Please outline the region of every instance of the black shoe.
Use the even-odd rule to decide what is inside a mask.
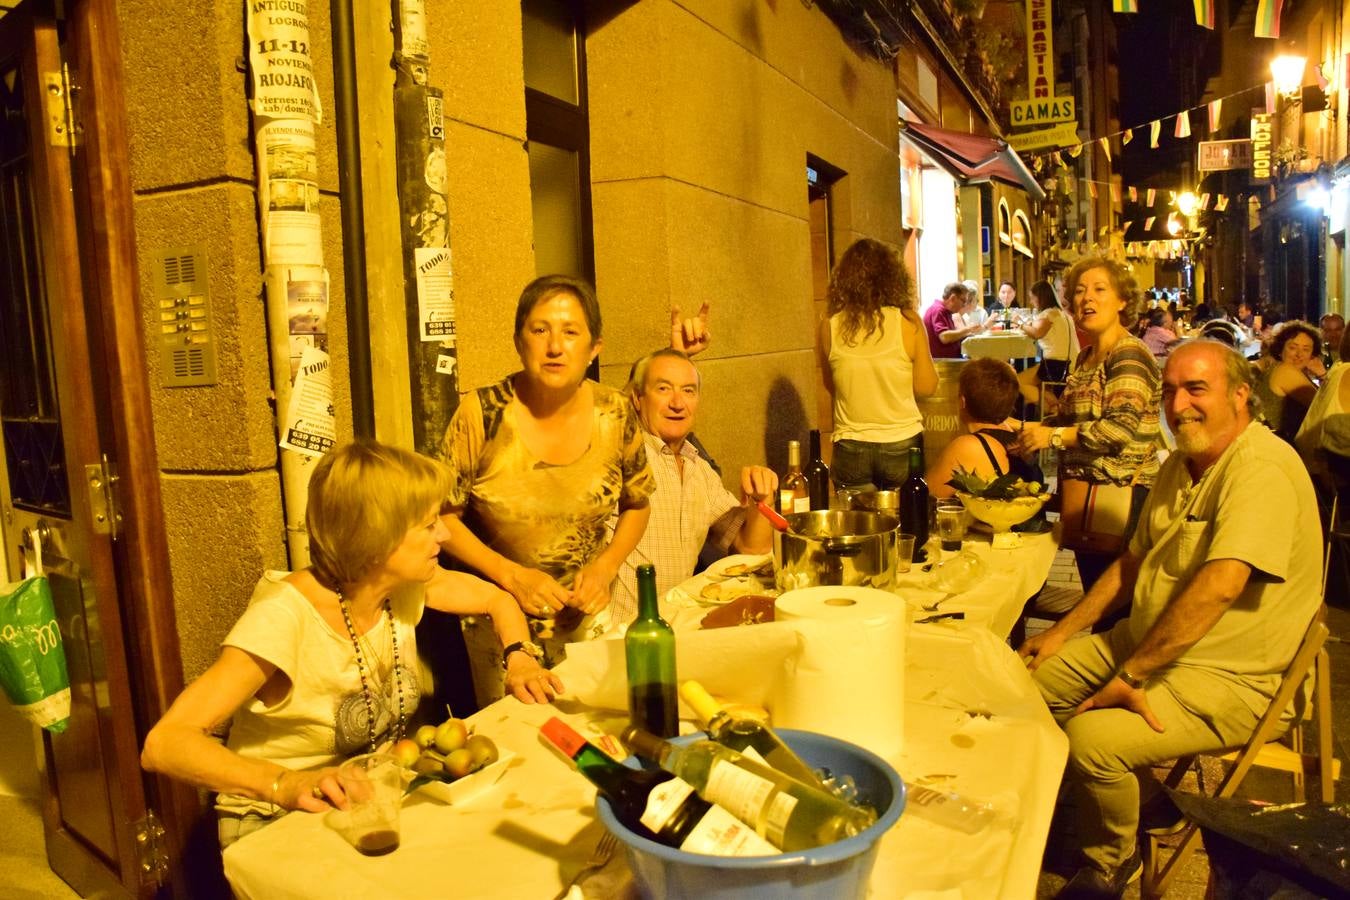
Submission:
[[[1187,822],[1186,816],[1171,799],[1166,792],[1162,792],[1151,799],[1140,808],[1140,830],[1151,835],[1160,837],[1174,835],[1182,831]]]
[[[1093,866],[1083,866],[1055,897],[1059,900],[1118,900],[1123,894],[1127,885],[1138,879],[1142,873],[1142,860],[1138,846],[1131,856],[1110,875]]]

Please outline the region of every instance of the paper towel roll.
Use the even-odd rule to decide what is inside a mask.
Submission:
[[[784,671],[771,700],[774,725],[818,732],[851,741],[895,762],[903,748],[905,632],[909,615],[905,603],[894,594],[873,588],[823,586],[787,591],[776,600],[776,620],[791,626],[804,636],[801,654],[784,662]]]

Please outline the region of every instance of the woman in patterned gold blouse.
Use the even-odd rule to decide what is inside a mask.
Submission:
[[[581,639],[588,633],[577,633],[582,619],[608,605],[610,582],[645,530],[654,482],[647,464],[639,424],[623,393],[586,378],[586,369],[601,349],[601,316],[592,288],[578,279],[557,275],[540,277],[526,286],[517,305],[514,342],[523,368],[518,373],[465,395],[444,437],[442,452],[455,474],[446,521],[450,534],[445,550],[513,594],[538,636]],[[605,525],[615,511],[619,515],[611,536]]]

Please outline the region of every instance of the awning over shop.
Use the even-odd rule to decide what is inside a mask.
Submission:
[[[1015,152],[1003,140],[935,127],[901,119],[901,134],[912,141],[936,162],[957,178],[967,181],[996,180],[1023,190],[1033,199],[1039,201],[1045,198],[1045,193]]]

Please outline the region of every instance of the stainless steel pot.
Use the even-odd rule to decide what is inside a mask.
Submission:
[[[788,515],[788,532],[774,532],[774,555],[777,587],[783,591],[819,585],[852,585],[889,589],[894,581],[898,520],[896,515],[870,512],[830,510]]]

